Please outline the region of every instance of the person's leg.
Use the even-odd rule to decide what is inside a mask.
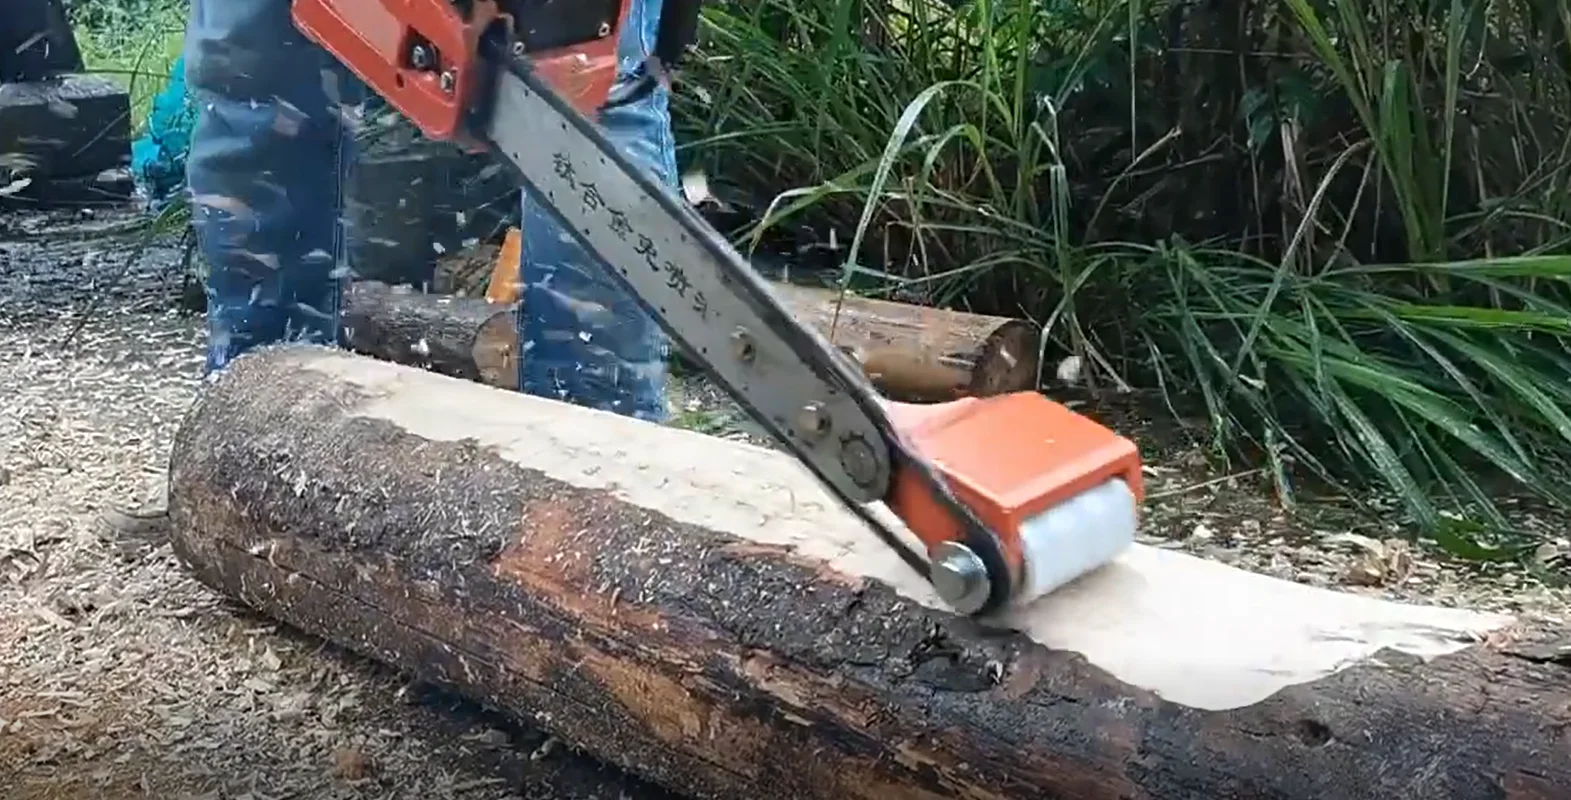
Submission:
[[[186,79],[198,111],[186,164],[194,227],[208,270],[208,371],[217,370],[253,347],[289,340],[336,344],[341,280],[346,274],[340,203],[353,153],[353,122],[364,93],[359,83],[333,57],[300,34],[289,17],[289,0],[192,0],[185,43]]]
[[[523,242],[520,273],[522,308],[518,323],[521,347],[520,385],[524,392],[654,421],[664,420],[667,341],[661,330],[631,296],[621,290],[601,263],[571,240],[546,210],[526,192],[523,201]],[[611,139],[661,181],[675,188],[677,177],[667,93],[661,89],[645,100],[606,112],[601,122]],[[630,73],[653,47],[661,4],[660,0],[634,0],[619,46],[623,76]]]
[[[364,89],[327,53],[304,38],[291,23],[288,0],[192,0],[185,41],[186,78],[197,113],[187,160],[187,179],[198,246],[207,265],[207,372],[217,371],[250,348],[290,340],[336,344],[344,246],[339,206],[352,154],[352,119]],[[140,538],[159,532],[165,504],[157,501],[139,510],[112,510],[102,516],[111,536]]]

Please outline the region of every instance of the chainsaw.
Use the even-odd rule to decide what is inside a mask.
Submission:
[[[696,37],[701,0],[664,0],[655,47],[631,79],[619,78],[618,41],[632,0],[292,0],[292,20],[428,136],[496,156],[587,250],[596,255],[673,340],[702,363],[710,378],[906,562],[929,580],[939,597],[962,615],[986,615],[1029,602],[1113,559],[1133,540],[1143,490],[1140,457],[1134,443],[1034,391],[919,405],[890,402],[878,394],[858,364],[814,330],[795,321],[764,278],[684,200],[636,165],[609,140],[596,121],[601,109],[634,101],[659,88]],[[874,510],[882,502],[916,540]]]

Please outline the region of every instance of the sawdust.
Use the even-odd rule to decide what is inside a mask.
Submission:
[[[93,525],[98,509],[155,492],[174,429],[198,385],[201,354],[200,320],[173,312],[179,281],[168,279],[173,248],[151,249],[131,273],[131,289],[98,287],[129,254],[126,245],[84,245],[77,220],[50,219],[59,236],[6,237],[0,245],[0,554],[0,782],[9,800],[97,797],[363,798],[660,797],[661,793],[597,765],[544,737],[285,629],[217,597],[186,575],[161,541],[115,541]],[[1387,597],[1522,613],[1562,625],[1566,594],[1505,568],[1486,570],[1451,563],[1339,508],[1309,511],[1290,521],[1250,476],[1217,477],[1183,454],[1150,467],[1152,501],[1144,539],[1280,577]],[[757,441],[713,390],[690,378],[675,385],[673,423]],[[102,307],[69,348],[60,339],[95,292],[106,294]]]
[[[1546,582],[1530,576],[1518,564],[1482,564],[1457,561],[1431,545],[1414,542],[1410,530],[1398,522],[1370,518],[1348,504],[1323,501],[1302,505],[1294,515],[1285,512],[1262,477],[1250,472],[1228,476],[1213,475],[1200,466],[1198,453],[1146,467],[1148,498],[1141,542],[1183,551],[1277,578],[1391,600],[1516,614],[1540,627],[1559,627],[1566,622],[1571,594],[1557,581]],[[1539,560],[1553,563],[1569,551],[1566,538],[1552,539],[1539,551]],[[1371,507],[1393,509],[1396,503],[1375,498],[1363,498]]]
[[[651,798],[665,796],[531,731],[273,624],[217,596],[188,577],[162,541],[115,541],[95,523],[97,510],[155,494],[172,435],[198,386],[201,361],[200,320],[171,312],[179,282],[166,280],[168,251],[150,252],[147,268],[134,269],[68,349],[60,345],[73,317],[88,301],[110,257],[125,257],[125,247],[94,259],[61,257],[70,247],[37,248],[34,241],[10,238],[0,248],[0,376],[0,781],[6,800],[70,798],[478,798]],[[71,241],[71,227],[59,220],[62,240]]]

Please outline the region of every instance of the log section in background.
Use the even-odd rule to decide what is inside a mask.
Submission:
[[[827,337],[858,361],[880,392],[893,399],[920,402],[947,400],[967,395],[983,396],[1032,389],[1037,378],[1038,328],[1025,321],[849,296],[825,289],[776,284],[776,290],[797,320]],[[351,349],[375,357],[506,388],[516,388],[516,333],[500,319],[506,307],[480,298],[396,292],[375,281],[353,283],[344,300],[346,340]]]
[[[1031,389],[1036,387],[1039,343],[1037,325],[1023,320],[989,316],[848,295],[832,290],[775,283],[776,293],[783,299],[797,321],[817,331],[852,355],[883,393],[895,400],[932,401],[954,399],[965,395],[986,396]]]
[[[341,328],[345,345],[353,351],[396,363],[424,368],[446,375],[508,389],[518,388],[517,352],[518,342],[511,307],[481,299],[422,293],[373,281],[357,281],[345,289],[341,310]]]
[[[786,455],[320,348],[292,347],[244,355],[207,388],[177,435],[169,476],[174,549],[203,581],[277,619],[507,710],[600,758],[696,798],[771,800],[1066,798],[1081,800],[1356,800],[1397,797],[1550,800],[1571,786],[1571,669],[1459,641],[1474,630],[1505,640],[1509,618],[1393,604],[1281,581],[1145,547],[989,631],[937,608],[931,591]]]

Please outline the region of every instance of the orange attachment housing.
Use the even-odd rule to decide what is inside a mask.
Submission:
[[[486,83],[478,55],[483,36],[499,25],[513,26],[518,21],[537,27],[551,25],[550,20],[514,21],[496,0],[472,0],[461,5],[450,0],[293,0],[290,13],[297,28],[332,54],[410,120],[429,138],[454,142],[471,149],[483,149],[483,141],[465,130],[466,117],[482,99],[474,95]],[[617,70],[617,34],[626,20],[630,2],[622,0],[616,26],[610,35],[561,49],[528,54],[535,71],[578,111],[594,118],[615,85]],[[417,67],[409,57],[417,44],[433,51],[434,63]],[[468,7],[467,17],[458,10],[460,5]]]
[[[1134,442],[1036,392],[1019,392],[983,398],[971,397],[933,405],[887,403],[891,419],[914,451],[929,459],[955,496],[1000,538],[1013,585],[1021,581],[1025,562],[1019,533],[1024,522],[1058,504],[1114,478],[1123,478],[1138,504],[1144,497],[1140,456]],[[946,541],[964,541],[962,525],[934,498],[917,474],[896,470],[887,503],[929,550]]]

